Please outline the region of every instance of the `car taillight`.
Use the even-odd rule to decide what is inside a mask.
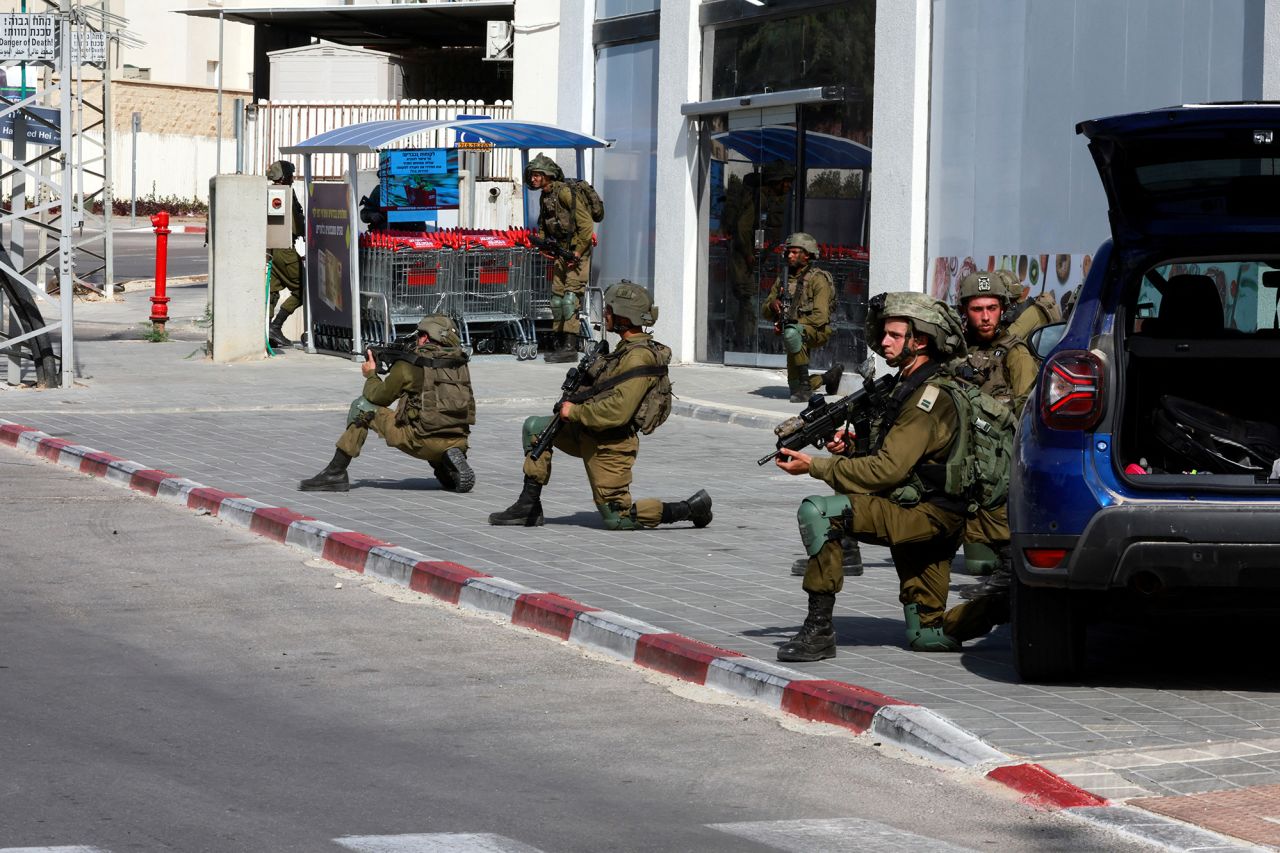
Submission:
[[[1035,548],[1024,548],[1024,555],[1028,564],[1035,568],[1046,569],[1051,569],[1059,566],[1067,554],[1067,549]]]
[[[1097,424],[1103,414],[1104,388],[1104,367],[1101,360],[1090,351],[1070,350],[1054,354],[1047,362],[1040,396],[1040,408],[1042,420],[1047,426],[1057,429],[1086,430]]]

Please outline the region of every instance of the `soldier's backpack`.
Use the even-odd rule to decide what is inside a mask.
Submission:
[[[414,363],[422,367],[424,374],[423,387],[416,400],[410,401],[405,396],[405,403],[397,413],[397,422],[408,420],[416,435],[424,438],[437,435],[468,434],[470,425],[475,424],[475,402],[472,389],[467,355],[460,347],[429,344],[417,349]],[[417,408],[418,416],[412,419],[406,418],[409,407]]]
[[[585,402],[631,379],[642,376],[654,376],[658,379],[650,388],[638,406],[631,422],[632,426],[639,432],[646,435],[651,434],[667,420],[671,412],[674,398],[668,367],[672,354],[669,347],[651,340],[644,343],[655,356],[656,364],[634,368],[612,376],[603,381],[594,383],[567,398],[574,403]]]
[[[604,203],[596,190],[589,182],[579,179],[567,179],[563,181],[569,186],[573,194],[573,205],[572,212],[574,221],[576,221],[576,207],[580,195],[588,206],[593,221],[597,223],[602,222],[605,216]]]
[[[1016,421],[1009,407],[967,382],[950,377],[936,384],[948,391],[957,410],[962,427],[956,438],[947,466],[945,491],[949,494],[963,496],[968,500],[970,513],[979,508],[993,510],[1005,504],[1008,496]]]

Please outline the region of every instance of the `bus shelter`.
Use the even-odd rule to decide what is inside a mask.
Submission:
[[[609,147],[609,140],[537,122],[480,118],[437,120],[387,120],[362,123],[332,130],[280,149],[282,155],[302,155],[307,240],[305,318],[308,352],[325,351],[360,356],[369,342],[361,327],[361,263],[359,241],[359,196],[357,181],[359,155],[402,149],[395,144],[428,131],[455,131],[455,142],[465,134],[469,145],[480,143],[493,147],[519,150],[521,182],[532,150],[574,150],[578,177],[584,174],[585,149]],[[319,154],[346,154],[346,180],[341,182],[313,182],[312,156]],[[529,198],[521,184],[524,224],[530,226]],[[349,350],[332,344],[334,340],[350,341]],[[317,338],[323,338],[330,345],[317,347]],[[316,334],[319,327],[329,330],[323,335]]]

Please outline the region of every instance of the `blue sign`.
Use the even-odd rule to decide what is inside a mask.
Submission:
[[[484,141],[477,136],[465,130],[457,130],[457,143],[481,143]],[[488,120],[493,118],[491,116],[483,115],[467,115],[459,114],[454,118],[459,121],[470,120]]]
[[[0,118],[0,140],[13,140],[15,123],[19,123],[25,127],[24,137],[27,142],[49,146],[56,146],[60,144],[60,134],[58,129],[60,122],[60,110],[27,106],[26,111],[32,113],[54,125],[52,127],[29,115],[21,115],[19,111],[14,111]]]

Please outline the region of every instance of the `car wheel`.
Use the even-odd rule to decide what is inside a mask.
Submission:
[[[1015,667],[1021,679],[1030,682],[1046,682],[1072,680],[1084,668],[1086,628],[1079,606],[1079,599],[1070,590],[1027,586],[1015,577],[1012,586],[1011,616],[1012,638]]]

